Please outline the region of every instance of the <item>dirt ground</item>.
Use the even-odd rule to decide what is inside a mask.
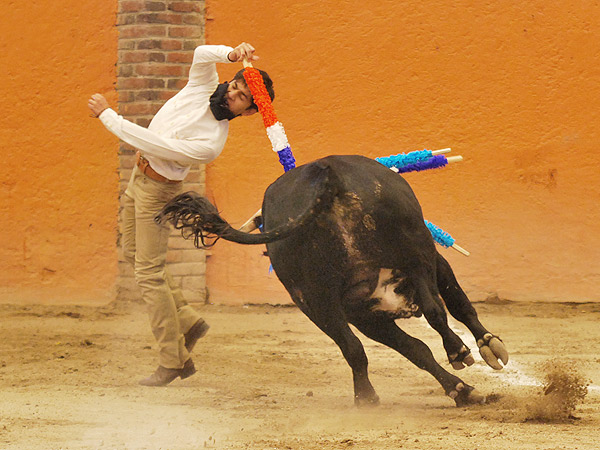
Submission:
[[[119,449],[187,450],[196,449],[456,449],[483,450],[506,449],[598,449],[600,445],[600,304],[562,304],[497,302],[476,303],[483,324],[503,338],[512,359],[503,371],[495,371],[483,364],[472,338],[461,324],[450,323],[475,354],[476,363],[457,374],[496,402],[459,409],[430,375],[416,368],[397,353],[358,334],[366,348],[372,382],[382,401],[377,408],[357,409],[353,403],[351,372],[336,346],[295,307],[197,305],[212,328],[197,346],[193,355],[199,373],[185,380],[177,380],[164,389],[138,386],[136,382],[156,369],[157,355],[143,306],[135,303],[109,305],[104,307],[0,305],[0,450]],[[579,396],[570,414],[538,412],[552,394],[543,395],[544,376],[560,365],[578,380]],[[428,343],[438,361],[450,370],[438,337],[421,318],[398,321],[402,329]],[[582,388],[587,394],[581,403]]]

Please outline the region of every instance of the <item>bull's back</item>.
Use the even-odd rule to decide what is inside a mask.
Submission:
[[[291,251],[293,257],[299,255],[301,250],[308,252],[304,257],[308,258],[318,254],[319,259],[331,259],[330,263],[345,266],[352,265],[354,261],[373,261],[390,266],[402,266],[407,261],[422,260],[430,258],[434,248],[431,236],[424,224],[421,208],[411,188],[402,177],[374,160],[358,155],[332,155],[296,168],[283,175],[266,190],[263,206],[264,231],[269,230],[293,220],[309,208],[314,207],[314,193],[322,188],[321,183],[327,183],[329,205],[320,205],[314,221],[294,237],[270,245],[275,258],[278,251]]]
[[[298,167],[286,173],[276,180],[266,191],[263,206],[263,215],[265,230],[272,229],[299,215],[310,207],[319,183],[324,182],[323,172],[327,171],[326,182],[339,203],[359,203],[362,209],[378,212],[391,217],[397,221],[404,221],[417,216],[422,217],[420,206],[412,190],[406,181],[400,176],[374,160],[358,155],[332,155]]]

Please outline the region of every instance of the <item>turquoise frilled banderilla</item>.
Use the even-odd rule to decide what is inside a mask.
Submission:
[[[435,151],[427,150],[414,151],[404,154],[404,153],[382,157],[375,158],[376,161],[398,173],[404,173],[444,167],[450,162],[461,161],[463,157],[457,156],[448,158],[442,154],[447,153],[451,151],[449,148]],[[457,245],[451,235],[425,219],[425,223],[431,234],[435,242],[446,248],[450,247],[468,256],[468,252]]]
[[[452,247],[456,241],[451,237],[451,235],[444,231],[440,228],[425,219],[425,223],[436,243],[440,244],[444,247]]]

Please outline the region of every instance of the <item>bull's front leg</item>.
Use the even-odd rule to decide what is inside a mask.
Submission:
[[[470,330],[477,342],[481,356],[488,365],[494,369],[499,370],[508,363],[508,353],[503,343],[498,336],[494,335],[490,332],[482,325],[474,308],[466,295],[458,283],[454,274],[448,262],[438,253],[437,258],[437,284],[439,292],[446,305],[451,315],[456,319],[463,323]]]

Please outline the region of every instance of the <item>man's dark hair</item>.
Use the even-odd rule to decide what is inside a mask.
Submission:
[[[262,77],[265,87],[272,101],[273,101],[275,97],[275,93],[273,87],[273,82],[268,73],[262,70],[257,69]],[[236,73],[233,80],[240,81],[247,85],[246,81],[243,75],[245,69],[242,69]],[[255,108],[258,112],[258,107],[253,101],[249,108]]]

